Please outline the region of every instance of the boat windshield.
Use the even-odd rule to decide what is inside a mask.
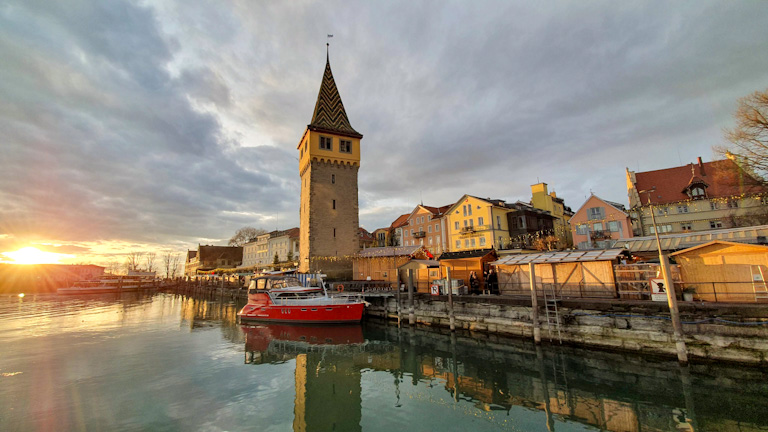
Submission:
[[[291,287],[302,287],[301,283],[294,277],[286,277],[276,280],[272,280],[270,285],[270,289],[281,289]]]

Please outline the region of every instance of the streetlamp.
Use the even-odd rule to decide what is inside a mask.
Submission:
[[[648,193],[648,203],[651,214],[652,221],[659,257],[663,280],[666,287],[666,292],[674,334],[678,359],[680,364],[684,365],[688,364],[687,350],[683,334],[682,325],[679,314],[678,306],[673,283],[669,269],[669,263],[668,258],[664,253],[661,245],[654,211],[654,207],[651,201],[650,193],[656,191],[656,186],[648,190],[638,191],[638,195],[644,193]]]

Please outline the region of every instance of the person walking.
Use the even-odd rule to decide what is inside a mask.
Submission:
[[[479,286],[479,282],[475,273],[475,271],[471,271],[470,274],[469,281],[470,289],[470,293],[473,295],[477,295],[480,293]]]
[[[496,273],[493,269],[490,269],[488,273],[488,277],[487,281],[490,291],[491,295],[500,295],[500,293],[498,285],[498,277]]]

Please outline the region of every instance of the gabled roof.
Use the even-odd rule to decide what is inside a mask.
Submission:
[[[406,225],[406,223],[410,215],[410,212],[409,214],[405,214],[401,215],[391,224],[391,228],[397,228]]]
[[[491,265],[519,265],[531,263],[563,263],[578,262],[601,261],[611,261],[615,259],[625,251],[622,249],[609,249],[605,250],[583,251],[565,251],[510,255],[491,263]]]
[[[505,208],[507,203],[503,200],[498,199],[482,198],[476,196],[468,195],[470,194],[465,194],[458,200],[453,204],[449,206],[445,213],[448,213],[452,211],[456,208],[463,202],[464,202],[466,198],[471,198],[479,200],[487,203],[493,206]]]
[[[443,217],[446,213],[453,205],[453,204],[437,207],[427,206],[422,204],[418,204],[412,212],[407,215],[409,220],[414,214],[416,214],[419,209],[423,209],[429,212],[433,215],[431,219],[437,219]]]
[[[593,197],[618,211],[628,215],[624,206],[621,204],[606,200],[601,198],[596,195],[592,194],[578,209],[574,214],[575,215],[579,213],[587,204]]]
[[[750,177],[745,172],[740,172],[735,162],[729,159],[707,162],[703,162],[659,170],[635,173],[635,187],[637,191],[657,189],[640,197],[643,206],[647,205],[649,196],[652,204],[657,205],[685,201],[690,199],[685,190],[694,182],[707,184],[706,193],[707,198],[724,198],[738,196],[745,193],[752,194],[764,192],[761,187],[748,185],[754,181],[739,181],[739,175]]]
[[[333,77],[329,61],[327,58],[326,66],[311,122],[307,127],[311,130],[324,131],[358,138],[362,138],[362,135],[353,129],[346,114],[342,101]]]
[[[739,247],[752,249],[755,253],[768,253],[768,246],[760,245],[748,244],[728,241],[718,240],[714,240],[709,242],[682,250],[669,254],[671,256],[682,255],[687,254],[693,251],[715,245],[732,246],[739,246]]]
[[[373,241],[373,235],[364,228],[363,227],[359,227],[359,236],[361,239]]]

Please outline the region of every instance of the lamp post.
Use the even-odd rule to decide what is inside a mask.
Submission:
[[[668,257],[663,252],[660,240],[654,212],[654,207],[651,201],[650,193],[656,191],[655,187],[648,190],[638,191],[638,195],[644,193],[648,193],[648,203],[651,214],[652,221],[659,257],[663,280],[666,287],[666,291],[673,329],[676,346],[677,356],[680,364],[687,365],[688,361],[687,351],[682,328],[674,286],[669,269]]]

